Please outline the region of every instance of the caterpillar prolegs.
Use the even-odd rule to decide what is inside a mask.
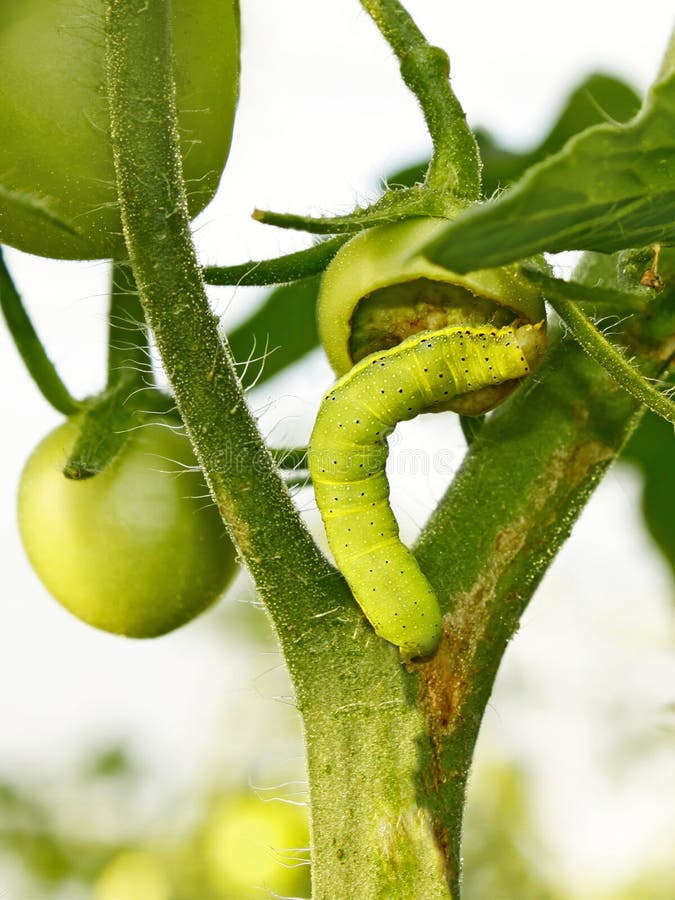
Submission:
[[[419,333],[388,350],[373,353],[354,366],[323,398],[310,441],[309,466],[319,509],[323,519],[331,552],[365,615],[378,635],[399,647],[404,658],[428,655],[436,648],[443,628],[438,599],[412,554],[400,540],[398,525],[389,504],[389,488],[385,468],[388,452],[386,440],[399,421],[408,420],[423,412],[441,408],[452,398],[491,385],[522,379],[541,359],[546,340],[537,324],[518,327],[480,328],[453,327]]]

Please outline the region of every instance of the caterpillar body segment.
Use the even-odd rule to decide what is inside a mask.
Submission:
[[[310,441],[309,468],[331,551],[361,608],[378,635],[399,647],[405,659],[432,654],[441,637],[442,619],[437,597],[413,556],[399,538],[399,529],[389,503],[389,486],[385,471],[388,449],[386,441],[398,422],[411,419],[422,412],[441,409],[453,398],[481,388],[523,378],[542,357],[546,339],[538,326],[527,325],[519,327],[491,328],[448,327],[438,331],[418,333],[391,349],[374,353],[357,363],[323,398]]]

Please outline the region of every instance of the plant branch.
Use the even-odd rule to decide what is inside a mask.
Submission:
[[[394,51],[399,61],[403,80],[419,101],[433,142],[433,154],[426,177],[425,187],[469,201],[477,200],[480,195],[480,158],[476,141],[466,122],[465,114],[449,83],[450,61],[444,50],[429,44],[401,3],[396,0],[361,0],[362,4]]]
[[[159,0],[109,0],[106,24],[108,85],[114,157],[125,238],[140,297],[175,394],[175,399],[217,503],[282,635],[292,617],[310,617],[322,610],[317,594],[297,589],[297,574],[280,561],[286,553],[297,562],[298,571],[315,571],[325,578],[331,571],[303,527],[247,408],[228,351],[220,337],[207,300],[191,240],[177,135],[168,4]],[[294,596],[295,610],[288,609],[287,596]]]
[[[115,260],[112,264],[108,344],[108,387],[113,388],[121,381],[138,386],[152,384],[153,380],[146,323],[143,309],[134,280],[132,271],[127,264]]]
[[[423,185],[416,185],[410,188],[388,190],[382,197],[367,207],[358,208],[343,216],[325,217],[314,217],[256,209],[253,214],[254,219],[264,224],[318,234],[352,234],[375,225],[395,222],[416,216],[450,218],[459,214],[464,207],[455,199],[439,192],[430,191]]]
[[[548,285],[546,297],[547,301],[568,326],[575,337],[591,358],[605,369],[614,380],[637,400],[670,422],[675,423],[675,403],[648,382],[634,365],[625,358],[618,349],[611,344],[589,319],[576,303],[564,296],[562,291]]]
[[[0,305],[11,335],[28,371],[45,399],[59,412],[67,416],[73,415],[83,407],[83,403],[72,397],[48,356],[26,311],[0,251]]]
[[[305,725],[312,801],[313,897],[317,900],[354,896],[408,900],[419,887],[427,900],[448,900],[450,895],[428,815],[418,803],[416,780],[421,755],[428,754],[420,713],[408,701],[413,680],[400,665],[396,649],[376,639],[339,576],[325,560],[303,527],[246,407],[227,349],[221,341],[206,298],[190,238],[180,167],[170,60],[169,4],[160,0],[108,0],[106,23],[107,73],[114,157],[122,218],[131,263],[143,305],[180,409],[213,494],[276,626],[293,679]]]

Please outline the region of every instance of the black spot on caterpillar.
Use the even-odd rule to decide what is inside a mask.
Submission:
[[[391,349],[370,354],[341,378],[322,400],[307,454],[317,505],[321,513],[332,553],[362,610],[378,635],[399,647],[404,658],[427,655],[435,649],[441,636],[442,620],[437,597],[411,552],[401,542],[397,523],[389,504],[389,486],[385,471],[388,450],[386,439],[399,421],[408,420],[429,409],[438,408],[451,397],[494,384],[523,378],[530,370],[529,360],[541,359],[543,334],[538,326],[526,325],[518,328],[454,327],[417,334]]]

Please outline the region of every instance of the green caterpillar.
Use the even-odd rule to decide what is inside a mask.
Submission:
[[[541,358],[544,335],[539,325],[497,328],[488,325],[479,328],[453,327],[416,334],[391,349],[374,353],[359,362],[324,396],[310,441],[309,468],[331,550],[357,601],[378,635],[399,647],[404,659],[428,655],[437,647],[443,629],[438,599],[411,552],[400,541],[398,525],[389,504],[389,486],[385,471],[388,449],[386,440],[399,421],[408,420],[425,411],[442,409],[453,398],[487,386],[522,379]]]

